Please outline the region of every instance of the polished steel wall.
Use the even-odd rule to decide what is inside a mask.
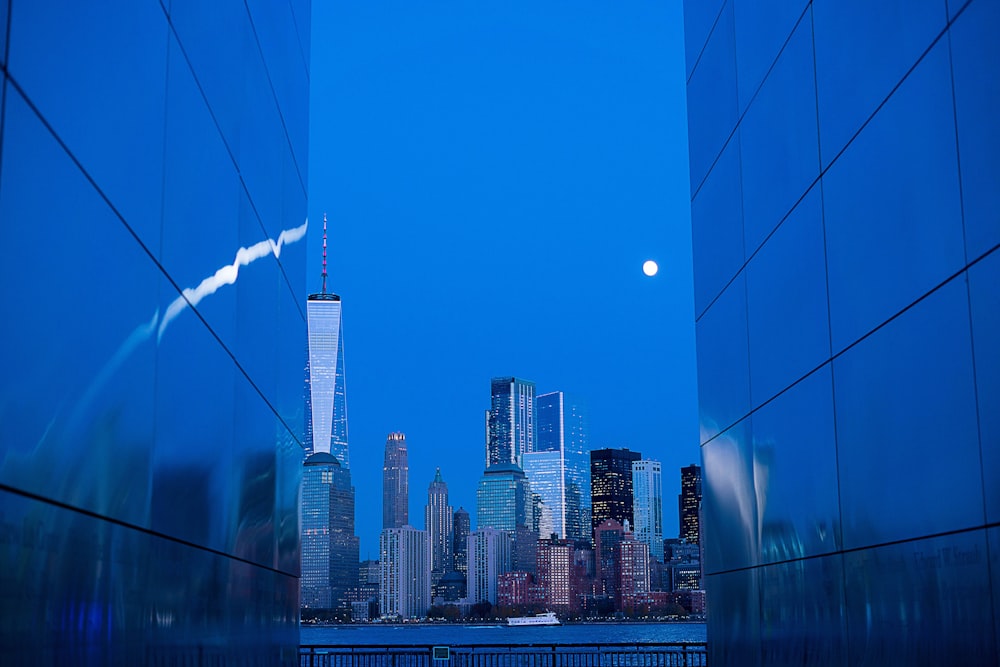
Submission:
[[[297,507],[301,460],[309,30],[310,2],[120,0],[96,3],[15,0],[0,3],[0,126],[0,292],[3,296],[0,360],[0,664],[164,664],[211,654],[215,664],[295,664],[297,651],[299,536]]]
[[[1000,113],[1000,4],[992,0],[805,1],[691,0],[684,2],[703,482],[704,537],[710,664],[721,665],[997,664],[1000,609],[1000,135]]]

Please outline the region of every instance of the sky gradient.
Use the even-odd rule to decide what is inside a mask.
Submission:
[[[475,523],[475,489],[484,467],[484,419],[492,376],[516,375],[536,382],[538,393],[560,390],[576,394],[589,405],[591,447],[627,447],[664,464],[664,536],[676,536],[680,466],[701,462],[698,444],[682,15],[680,2],[616,5],[600,2],[438,3],[373,2],[313,5],[309,189],[309,292],[319,291],[322,217],[329,218],[329,289],[342,296],[351,464],[362,558],[376,558],[381,520],[381,468],[386,434],[405,431],[410,454],[410,522],[421,529],[428,486],[439,466],[454,507],[465,506]],[[641,270],[646,258],[658,261],[660,272],[650,279]]]

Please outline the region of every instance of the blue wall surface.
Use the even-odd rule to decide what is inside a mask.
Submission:
[[[933,0],[759,2],[755,0],[692,0],[685,3],[692,205],[710,658],[711,665],[828,665],[997,664],[1000,611],[1000,254],[1000,40],[1000,2]]]
[[[0,664],[296,664],[299,560],[298,493],[301,459],[308,108],[309,2],[121,0],[97,3],[6,0],[0,3],[0,138],[0,287],[3,293],[0,380]]]

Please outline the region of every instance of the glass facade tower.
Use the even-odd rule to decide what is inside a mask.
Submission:
[[[452,538],[454,516],[452,508],[448,503],[448,487],[441,477],[440,468],[437,468],[434,479],[428,487],[428,500],[425,509],[425,529],[428,533],[431,544],[432,556],[431,567],[432,585],[436,585],[441,578],[451,566]]]
[[[768,3],[685,1],[692,222],[703,490],[703,543],[710,665],[776,664],[997,664],[1000,587],[1000,328],[1000,86],[1000,3],[987,0]]]
[[[302,355],[306,332],[304,306],[310,16],[310,0],[273,4],[239,0],[90,3],[33,0],[0,3],[0,284],[4,293],[0,389],[0,664],[138,665],[145,664],[297,665],[300,540],[298,505],[303,447]]]
[[[307,394],[307,451],[314,452],[325,452],[334,455],[346,469],[350,467],[349,458],[346,401],[346,389],[342,327],[342,304],[339,296],[330,292],[309,295],[307,302],[308,355]]]
[[[616,449],[606,448],[590,452],[591,481],[591,515],[593,531],[606,520],[613,519],[624,527],[627,522],[629,531],[634,523],[633,508],[632,463],[641,459],[641,454],[627,449]]]
[[[636,539],[648,545],[650,558],[663,562],[664,552],[662,517],[662,475],[660,461],[640,460],[632,463],[633,512],[634,522],[633,531]]]
[[[535,406],[535,383],[514,377],[504,377],[491,379],[491,406],[487,420],[486,467],[499,464],[512,464],[521,465],[521,454],[535,450],[534,412]]]
[[[397,432],[388,434],[385,446],[383,473],[383,528],[400,528],[409,524],[408,511],[408,453],[406,445],[405,434]]]

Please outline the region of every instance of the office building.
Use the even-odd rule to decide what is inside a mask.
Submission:
[[[0,281],[4,295],[0,376],[0,504],[3,528],[0,550],[0,664],[177,664],[198,658],[229,664],[297,665],[300,561],[298,503],[304,432],[302,389],[306,294],[305,253],[309,89],[309,1],[272,7],[221,0],[207,13],[199,3],[0,3],[0,217],[5,241],[0,248]]]
[[[461,507],[454,512],[453,523],[453,569],[465,575],[468,573],[468,538],[471,528],[471,521],[469,513]]]
[[[680,537],[690,544],[701,544],[701,528],[700,524],[702,497],[702,475],[701,466],[692,465],[681,468],[681,492],[678,497]]]
[[[560,537],[586,543],[590,542],[590,472],[586,414],[581,404],[562,392],[552,392],[536,397],[537,442],[534,451],[522,454],[522,466],[534,492],[542,498],[542,511],[539,533],[545,538],[554,533]]]
[[[384,528],[380,535],[380,559],[379,606],[381,617],[405,619],[425,617],[431,605],[431,547],[428,533],[406,525],[399,528]]]
[[[703,503],[704,568],[708,610],[709,663],[716,667],[751,664],[997,664],[1000,551],[1000,262],[1000,134],[1000,79],[993,64],[1000,61],[1000,4],[986,0],[963,2],[685,2],[687,82]]]
[[[649,558],[662,563],[664,555],[663,548],[662,503],[662,475],[660,462],[649,460],[639,460],[632,463],[633,513],[634,522],[633,531],[637,540],[646,544],[649,548]]]
[[[303,466],[302,493],[302,534],[301,603],[303,608],[331,609],[345,607],[348,601],[348,590],[357,586],[359,563],[359,539],[355,535],[355,490],[351,484],[350,472],[331,454],[319,452],[308,457]]]
[[[624,526],[627,522],[629,528],[634,523],[633,510],[632,463],[641,459],[641,454],[624,449],[606,448],[590,451],[591,489],[591,524],[594,530],[604,521],[611,519]]]
[[[436,468],[435,479],[431,483],[428,490],[428,501],[425,507],[425,528],[428,533],[431,544],[432,554],[431,566],[432,578],[432,585],[436,585],[450,567],[451,558],[453,520],[453,512],[451,507],[448,503],[448,487],[441,477],[440,468]]]
[[[506,531],[488,527],[482,527],[469,534],[469,567],[467,581],[468,599],[474,604],[483,600],[495,605],[497,601],[497,581],[499,576],[511,570],[512,562],[513,541],[511,535]]]
[[[535,386],[533,382],[514,377],[504,377],[491,379],[491,406],[487,417],[486,468],[500,464],[512,464],[521,465],[520,457],[523,453],[533,451],[535,442],[534,421]]]
[[[308,341],[306,427],[306,449],[309,454],[323,452],[333,454],[344,468],[350,469],[349,458],[343,337],[342,332],[342,305],[340,296],[326,291],[327,267],[326,263],[327,221],[324,214],[323,236],[322,292],[309,295],[306,306]]]
[[[384,453],[383,478],[383,528],[400,528],[409,524],[408,513],[408,455],[405,434],[395,431],[387,436]]]
[[[524,473],[518,466],[511,464],[497,464],[485,470],[477,488],[477,527],[482,528],[494,528],[506,531],[513,536],[516,526],[530,526],[532,517],[532,495],[530,486]]]

